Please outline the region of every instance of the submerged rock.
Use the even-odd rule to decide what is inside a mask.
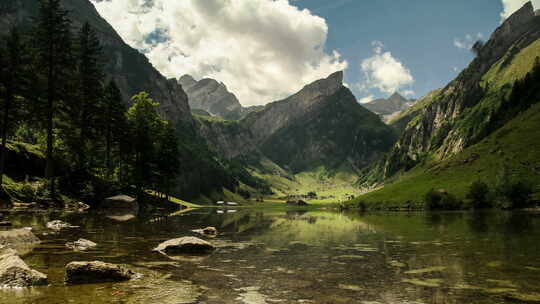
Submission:
[[[130,270],[122,266],[114,264],[106,263],[99,261],[93,261],[89,262],[72,262],[66,265],[65,280],[66,284],[86,284],[91,283],[114,282],[126,281],[140,277],[141,275]]]
[[[44,285],[48,285],[48,280],[46,275],[30,268],[18,255],[16,251],[12,249],[9,249],[0,254],[0,287],[7,288],[16,288],[33,286]]]
[[[138,203],[136,199],[126,195],[119,195],[111,197],[105,199],[101,206],[102,209],[113,210],[130,210],[134,212],[138,212],[139,208],[139,207]]]
[[[191,231],[197,233],[207,236],[212,237],[213,237],[217,236],[218,232],[216,228],[214,227],[210,227],[211,226],[201,229],[196,229]]]
[[[64,222],[60,220],[53,220],[55,221],[48,222],[46,225],[47,228],[52,230],[59,231],[64,229],[77,228],[80,226],[74,226],[66,222]]]
[[[84,239],[80,239],[74,242],[70,242],[66,243],[66,247],[70,248],[76,251],[84,251],[97,246],[97,244],[89,240]]]
[[[38,244],[40,241],[32,232],[30,228],[23,228],[21,229],[16,229],[5,231],[0,231],[0,246],[8,247],[13,248],[24,246],[32,246]]]
[[[180,238],[169,240],[160,244],[152,250],[156,251],[173,254],[180,253],[188,253],[203,254],[208,253],[215,250],[215,246],[204,240],[194,237],[184,237]]]

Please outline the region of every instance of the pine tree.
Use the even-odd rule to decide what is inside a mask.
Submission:
[[[87,22],[80,29],[78,37],[78,43],[75,49],[75,55],[77,63],[75,75],[75,92],[74,97],[68,105],[68,119],[71,122],[66,136],[68,145],[71,151],[75,154],[77,167],[79,169],[85,169],[94,164],[88,160],[90,143],[93,142],[92,150],[98,150],[97,141],[99,133],[99,123],[104,109],[102,80],[104,76],[102,69],[102,65],[100,61],[103,55],[100,43],[95,32]]]
[[[157,179],[156,184],[160,186],[162,192],[169,195],[172,187],[174,184],[180,168],[178,141],[174,128],[169,123],[164,123],[162,133],[159,137],[157,146],[156,159],[156,167]]]
[[[21,38],[17,29],[13,28],[8,37],[5,49],[2,50],[3,55],[0,64],[3,69],[1,72],[1,81],[4,88],[2,122],[2,148],[0,156],[0,186],[2,184],[5,165],[7,137],[9,128],[13,127],[13,122],[17,120],[16,116],[17,112],[16,95],[20,95],[27,83],[26,75],[27,66],[26,47]]]
[[[54,176],[54,120],[57,114],[61,102],[65,100],[69,90],[68,81],[73,69],[72,62],[73,64],[70,27],[71,23],[68,17],[68,12],[61,7],[60,0],[41,0],[38,15],[34,22],[33,39],[35,46],[35,50],[39,76],[44,82],[43,87],[46,98],[44,110],[44,117],[47,141],[46,144],[46,162],[45,177],[49,180],[50,186],[51,196],[55,197]]]
[[[119,152],[121,143],[127,139],[127,124],[125,115],[126,111],[125,107],[122,101],[121,93],[114,80],[111,80],[107,86],[105,91],[104,106],[104,113],[102,122],[104,134],[104,139],[106,148],[105,151],[105,165],[107,172],[107,176],[110,177],[113,169],[112,159],[113,157],[112,153],[115,146]]]

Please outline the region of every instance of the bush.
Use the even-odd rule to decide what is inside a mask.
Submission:
[[[470,186],[466,195],[466,198],[472,200],[472,207],[475,209],[480,209],[493,207],[489,201],[489,188],[487,184],[481,181],[474,181]]]
[[[425,196],[424,201],[425,207],[429,210],[459,210],[462,206],[462,202],[458,200],[455,196],[449,193],[444,190],[437,190],[431,189]]]
[[[512,181],[505,184],[500,184],[497,189],[497,193],[500,198],[499,207],[503,209],[516,209],[529,207],[532,205],[532,201],[531,197],[533,193],[533,187],[528,183],[521,181]]]

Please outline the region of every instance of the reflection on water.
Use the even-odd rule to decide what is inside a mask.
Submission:
[[[429,213],[347,214],[318,211],[312,212],[267,211],[240,209],[235,212],[223,212],[213,209],[178,213],[167,216],[144,214],[125,222],[112,219],[100,214],[14,213],[8,215],[16,227],[31,226],[44,242],[22,258],[32,267],[49,275],[50,286],[16,291],[0,291],[0,303],[296,303],[540,303],[540,213],[462,213]],[[132,269],[145,274],[143,279],[125,283],[63,286],[64,265],[75,260],[98,260],[129,265]],[[151,251],[160,241],[193,234],[191,230],[214,225],[221,234],[210,241],[219,249],[207,257],[168,257]],[[82,228],[54,234],[46,230],[45,222],[59,218]],[[99,246],[86,252],[75,252],[65,247],[64,243],[83,238],[97,242]]]

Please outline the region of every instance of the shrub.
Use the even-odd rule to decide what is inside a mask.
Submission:
[[[466,198],[472,200],[472,207],[476,209],[488,208],[492,206],[488,199],[489,195],[489,188],[487,184],[481,181],[474,181],[470,186],[466,195]]]
[[[503,209],[514,209],[525,208],[531,206],[532,202],[531,196],[533,193],[533,187],[528,183],[521,181],[512,181],[505,184],[500,184],[497,189],[497,192],[500,198],[499,206]]]
[[[443,190],[437,190],[432,189],[425,195],[424,202],[426,209],[431,210],[459,210],[462,206],[462,202],[458,200],[455,196]]]

